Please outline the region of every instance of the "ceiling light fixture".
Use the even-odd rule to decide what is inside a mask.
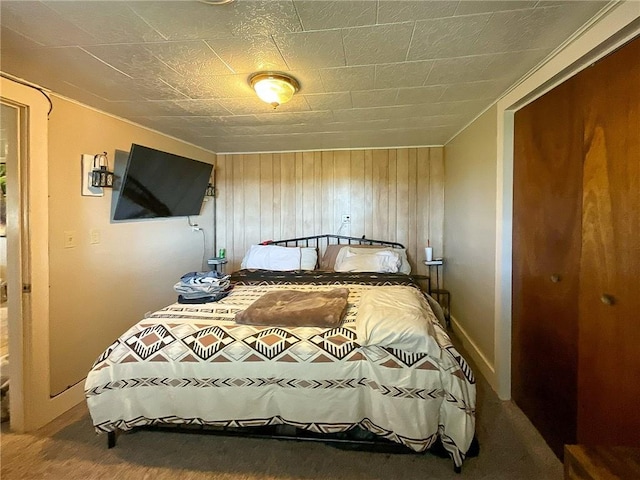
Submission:
[[[300,88],[299,82],[294,78],[288,75],[282,73],[268,72],[259,72],[249,76],[249,83],[260,99],[276,108],[280,105],[289,101]]]

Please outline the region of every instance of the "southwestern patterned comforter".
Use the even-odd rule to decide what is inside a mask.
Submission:
[[[436,348],[425,354],[374,345],[361,346],[357,343],[355,323],[360,298],[363,293],[380,285],[413,285],[409,277],[396,274],[345,274],[241,271],[232,277],[233,291],[219,302],[196,305],[173,304],[150,315],[128,330],[97,359],[86,380],[85,391],[88,405],[96,431],[104,432],[158,424],[191,424],[230,427],[241,427],[286,424],[320,433],[342,432],[357,426],[418,451],[426,450],[439,438],[457,467],[461,466],[473,439],[475,426],[475,379],[465,361],[452,345],[447,334],[432,316]],[[289,328],[235,324],[234,316],[266,293],[281,289],[308,291],[327,290],[344,285],[349,291],[347,312],[341,325],[335,328],[307,327]]]

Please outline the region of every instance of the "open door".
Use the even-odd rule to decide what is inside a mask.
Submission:
[[[79,384],[56,396],[50,396],[49,278],[48,137],[48,115],[51,103],[41,90],[0,76],[0,101],[3,109],[1,122],[5,125],[5,111],[16,120],[15,149],[11,157],[7,157],[7,199],[6,222],[7,245],[8,347],[10,354],[10,429],[17,432],[31,431],[44,425],[83,400],[83,385]]]

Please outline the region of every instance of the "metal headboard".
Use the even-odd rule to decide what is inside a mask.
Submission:
[[[394,248],[406,248],[401,244],[396,242],[368,239],[364,236],[360,237],[353,237],[330,234],[319,235],[282,240],[269,240],[261,243],[264,245],[280,245],[287,246],[310,247],[315,247],[319,249],[324,249],[327,245],[336,244],[353,245],[351,244],[362,245],[375,245],[386,246]]]

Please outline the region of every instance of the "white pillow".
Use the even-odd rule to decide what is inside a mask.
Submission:
[[[361,297],[355,322],[356,328],[357,342],[363,346],[377,345],[385,347],[401,349],[410,352],[425,353],[440,356],[440,348],[435,338],[435,331],[432,322],[438,321],[435,317],[423,295],[416,288],[404,286],[385,286],[368,289]]]
[[[401,264],[401,260],[398,253],[394,252],[389,249],[377,250],[379,249],[357,249],[349,247],[343,247],[338,254],[335,264],[334,270],[337,272],[368,272],[391,273],[398,273]]]
[[[270,245],[251,245],[241,264],[241,268],[270,270],[279,271],[299,270],[301,263],[301,252],[300,248],[292,248]]]
[[[315,270],[317,265],[318,255],[317,249],[314,247],[300,247],[301,253],[301,257],[300,270]]]
[[[406,249],[402,248],[384,247],[376,248],[371,248],[369,247],[365,248],[356,246],[354,247],[350,247],[352,252],[357,253],[377,252],[382,251],[391,251],[399,255],[401,260],[401,264],[398,272],[408,275],[411,273],[411,267],[408,261]]]

